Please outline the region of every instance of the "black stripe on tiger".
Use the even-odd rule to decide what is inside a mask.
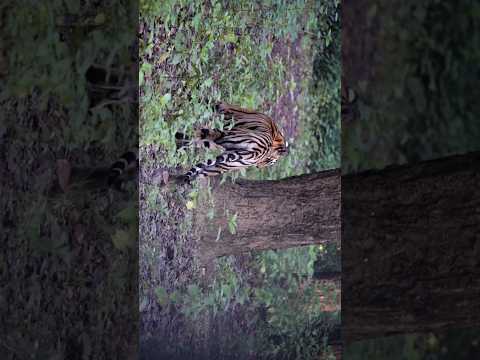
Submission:
[[[116,162],[111,165],[107,181],[108,186],[119,186],[121,182],[120,178],[127,170],[132,168],[137,165],[137,156],[134,152],[130,151],[123,154]]]

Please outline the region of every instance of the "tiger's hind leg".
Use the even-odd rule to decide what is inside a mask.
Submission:
[[[216,148],[225,149],[217,143],[218,140],[225,136],[225,134],[223,131],[216,129],[202,128],[196,131],[193,139],[191,139],[184,134],[178,132],[175,134],[175,138],[177,150],[181,148],[189,145],[194,144],[198,147],[211,148]]]
[[[226,151],[220,155],[214,160],[209,159],[204,163],[197,164],[184,175],[185,181],[189,182],[199,177],[203,177],[216,176],[226,172],[248,167],[254,165],[254,159],[255,155],[253,152],[245,151]]]
[[[197,144],[201,147],[203,147],[211,149],[215,148],[224,149],[224,147],[219,144],[218,145],[218,141],[226,135],[223,131],[216,129],[201,128],[195,132]]]

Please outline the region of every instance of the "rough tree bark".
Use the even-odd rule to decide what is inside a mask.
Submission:
[[[208,203],[201,205],[197,214],[197,228],[200,236],[199,247],[200,257],[205,261],[220,256],[240,253],[252,250],[276,249],[330,242],[340,242],[340,173],[337,169],[323,172],[293,177],[277,181],[239,181],[235,183],[213,184],[212,192],[213,196],[214,218],[210,219],[206,216],[212,205]],[[237,213],[237,225],[235,234],[230,233],[227,220]]]
[[[342,176],[342,318],[345,342],[403,333],[420,332],[456,327],[480,326],[480,152],[420,163],[416,165],[388,168],[381,171]]]

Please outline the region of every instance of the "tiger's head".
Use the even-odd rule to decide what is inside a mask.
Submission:
[[[261,162],[257,164],[257,168],[261,168],[273,165],[282,157],[288,154],[289,150],[289,145],[282,134],[278,131],[275,137],[270,151],[268,156]]]
[[[258,164],[257,163],[257,167],[261,168],[274,165],[280,158],[288,154],[288,142],[284,142],[282,143],[274,144],[271,151],[269,156],[262,162]]]

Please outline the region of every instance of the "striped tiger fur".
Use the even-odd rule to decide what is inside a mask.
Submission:
[[[195,132],[195,141],[207,148],[221,148],[224,152],[213,160],[208,160],[191,168],[181,179],[186,182],[199,178],[219,175],[226,172],[254,166],[261,168],[272,165],[281,157],[288,153],[288,144],[285,140],[284,136],[273,120],[265,114],[255,111],[245,109],[224,103],[216,105],[216,111],[224,115],[224,119],[230,124],[231,128],[223,130],[203,128]],[[176,133],[177,146],[182,147],[193,142],[182,133]]]
[[[122,155],[119,159],[110,166],[107,181],[108,186],[114,188],[118,190],[122,190],[122,185],[125,180],[130,172],[138,168],[137,154],[131,151],[128,151]]]

